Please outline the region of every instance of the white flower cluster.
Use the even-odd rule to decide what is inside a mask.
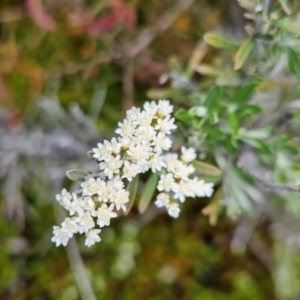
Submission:
[[[174,107],[166,100],[161,100],[157,103],[155,102],[145,103],[143,110],[133,107],[131,110],[127,111],[127,115],[123,123],[119,123],[119,128],[115,131],[120,137],[97,144],[98,148],[93,149],[93,157],[99,161],[101,177],[95,178],[88,178],[81,185],[81,189],[79,195],[70,193],[63,189],[61,194],[56,196],[57,201],[69,212],[69,217],[62,223],[60,227],[54,225],[52,241],[58,246],[61,244],[65,246],[70,238],[76,233],[85,233],[86,237],[85,245],[90,246],[101,240],[99,234],[102,229],[95,229],[97,224],[100,228],[109,225],[111,219],[117,217],[115,210],[121,210],[126,211],[126,204],[129,200],[129,193],[125,188],[123,179],[130,181],[138,174],[148,171],[151,168],[153,172],[158,171],[164,166],[161,154],[163,150],[169,150],[172,144],[171,140],[167,136],[175,128],[174,119],[170,117]]]
[[[171,217],[178,218],[180,211],[179,202],[184,202],[187,197],[210,197],[213,192],[213,183],[206,183],[202,180],[200,180],[196,177],[188,178],[195,172],[195,168],[190,164],[196,157],[195,149],[182,147],[181,150],[182,153],[179,159],[177,154],[168,154],[164,155],[163,159],[165,166],[159,180],[157,189],[161,192],[157,197],[155,203],[157,207],[166,207],[168,213]]]
[[[90,246],[101,240],[99,235],[102,227],[110,225],[110,219],[117,217],[116,211],[122,210],[126,212],[126,204],[129,200],[129,193],[125,187],[124,181],[131,181],[137,175],[151,169],[152,172],[161,172],[160,180],[157,187],[160,192],[155,203],[159,207],[166,207],[170,216],[178,217],[180,210],[178,200],[183,202],[186,197],[207,196],[212,194],[212,184],[208,184],[197,178],[189,178],[195,170],[189,163],[196,158],[195,150],[182,147],[182,154],[179,160],[177,154],[164,154],[172,145],[172,141],[168,136],[176,126],[171,115],[173,107],[168,100],[161,100],[157,102],[153,101],[145,103],[142,110],[134,107],[127,111],[126,117],[115,132],[118,136],[97,145],[92,152],[94,157],[99,163],[100,169],[99,176],[87,177],[81,184],[80,192],[71,194],[64,189],[56,198],[60,205],[68,211],[69,215],[60,226],[54,226],[52,240],[57,246],[62,245],[66,246],[70,238],[76,233],[86,234],[85,246]]]

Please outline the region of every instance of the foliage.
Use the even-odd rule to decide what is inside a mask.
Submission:
[[[24,10],[22,1],[14,1],[14,6],[6,1],[1,4],[0,97],[2,101],[0,143],[0,170],[2,198],[0,223],[3,246],[0,252],[1,272],[0,297],[7,299],[76,299],[80,298],[129,299],[297,299],[299,295],[300,200],[299,193],[299,134],[300,112],[298,82],[300,75],[299,44],[300,26],[297,22],[299,1],[238,0],[243,11],[236,7],[228,15],[238,15],[238,21],[227,20],[219,14],[221,10],[235,5],[237,1],[189,1],[167,2],[117,1],[83,2],[63,1],[57,4],[52,1],[28,0]],[[81,169],[94,171],[86,152],[111,133],[127,108],[134,103],[142,103],[146,89],[149,99],[169,98],[175,106],[178,130],[174,136],[175,152],[183,145],[195,147],[200,157],[194,165],[199,176],[216,185],[212,199],[191,199],[185,203],[181,217],[175,221],[160,213],[149,203],[154,200],[141,187],[151,181],[146,174],[134,179],[130,187],[131,197],[129,214],[102,232],[102,243],[90,249],[80,248],[74,240],[66,252],[50,245],[51,226],[65,216],[54,203],[54,195],[63,187],[76,188],[76,184],[65,178],[65,170],[73,170],[68,176],[77,180],[87,175]],[[235,22],[235,32],[227,23]],[[76,101],[80,106],[69,104]]]

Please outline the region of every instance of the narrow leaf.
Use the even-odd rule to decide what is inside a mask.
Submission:
[[[190,115],[187,110],[183,109],[180,109],[176,111],[175,116],[176,119],[187,122],[191,122],[191,121],[193,118],[194,117]]]
[[[255,10],[255,5],[251,2],[248,0],[238,0],[239,5],[243,8],[249,11],[254,12]]]
[[[234,69],[237,70],[241,68],[244,64],[249,56],[254,46],[254,41],[250,38],[249,38],[242,43],[236,54],[235,61]]]
[[[131,182],[128,187],[129,193],[129,201],[126,208],[127,208],[125,215],[127,215],[130,211],[135,201],[137,193],[138,188],[139,176],[136,176]]]
[[[207,33],[204,37],[205,42],[209,45],[218,49],[222,49],[227,50],[231,52],[236,52],[238,49],[238,45],[228,39],[216,34],[212,33],[208,34]]]
[[[200,64],[199,66],[195,67],[195,71],[196,71],[204,75],[219,76],[223,74],[224,72],[224,70],[219,69],[207,64]]]
[[[233,102],[242,103],[246,102],[253,94],[254,93],[257,86],[258,86],[258,82],[253,82],[239,89],[237,93],[234,95],[232,100]]]
[[[197,160],[193,161],[193,165],[197,171],[198,172],[204,175],[213,176],[221,176],[221,170],[215,166],[208,163]]]
[[[298,78],[300,78],[300,62],[298,54],[292,49],[290,48],[287,49],[288,61],[288,65],[291,72]]]
[[[232,134],[235,139],[238,135],[239,127],[239,120],[237,114],[233,112],[229,114],[229,123],[232,133]]]
[[[74,170],[70,170],[66,172],[66,176],[71,180],[76,181],[81,181],[85,180],[85,177],[89,174],[86,171],[78,169],[72,169]]]
[[[55,29],[56,25],[54,21],[51,16],[46,11],[43,6],[43,4],[41,0],[27,0],[26,2],[29,13],[32,19],[37,26],[41,28],[49,31],[53,31]]]
[[[139,212],[142,213],[147,209],[153,197],[159,179],[158,175],[154,174],[152,174],[149,178],[144,187],[144,189],[141,196],[138,207]]]
[[[221,95],[222,91],[221,87],[217,86],[213,86],[207,93],[207,96],[205,102],[207,109],[212,108]]]
[[[280,28],[292,33],[299,35],[300,35],[300,25],[294,22],[291,22],[289,19],[285,18],[286,19],[277,20],[274,24]]]
[[[206,207],[202,209],[202,214],[209,217],[209,222],[211,226],[215,226],[217,223],[221,205],[220,205],[223,195],[222,189],[223,188],[219,187],[212,198],[210,202]]]
[[[291,9],[289,5],[287,0],[279,0],[279,2],[282,8],[286,14],[290,15],[291,13]]]

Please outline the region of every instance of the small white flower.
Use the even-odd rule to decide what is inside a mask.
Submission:
[[[121,144],[119,143],[115,137],[113,139],[112,137],[111,144],[111,150],[114,155],[115,153],[115,155],[120,153],[121,148]]]
[[[88,180],[80,184],[83,190],[83,195],[87,195],[90,196],[97,194],[97,195],[101,195],[101,190],[105,183],[104,181],[99,178],[96,179],[96,180],[93,178],[89,178]]]
[[[115,188],[113,184],[112,184],[110,180],[109,182],[107,182],[105,186],[102,189],[102,193],[100,197],[98,197],[102,200],[100,201],[106,202],[110,201],[114,196],[115,192]]]
[[[126,150],[128,149],[132,142],[131,138],[126,136],[122,137],[119,137],[118,139],[120,146],[121,144],[122,149]]]
[[[161,153],[163,149],[164,150],[168,150],[170,149],[172,145],[172,141],[167,137],[166,136],[164,133],[161,132],[160,131],[154,139],[152,144],[154,145],[154,149],[157,153]]]
[[[54,226],[53,229],[53,235],[54,235],[51,240],[51,241],[55,243],[57,247],[61,245],[66,246],[69,240],[72,236],[69,231],[58,226]]]
[[[187,165],[180,161],[177,161],[176,164],[175,169],[173,173],[174,173],[174,177],[177,178],[185,179],[187,180],[190,174],[194,172],[194,167],[190,165]]]
[[[69,232],[70,237],[74,235],[73,234],[77,233],[79,230],[79,226],[77,222],[74,219],[68,218],[67,217],[61,225],[63,229],[64,229]]]
[[[211,197],[213,193],[213,183],[204,183],[204,195],[207,197]]]
[[[73,199],[68,209],[71,216],[75,214],[76,212],[78,215],[82,215],[84,213],[83,204],[84,202],[82,198],[77,196],[74,192],[72,195],[72,199]]]
[[[158,103],[158,107],[157,114],[159,118],[164,118],[172,113],[173,110],[173,106],[170,104],[169,100],[160,100]]]
[[[118,177],[114,177],[106,183],[102,190],[102,194],[100,198],[99,196],[99,200],[105,202],[113,201],[114,198],[116,193],[124,188],[124,184],[122,180],[117,176]]]
[[[119,127],[115,132],[120,135],[123,136],[129,136],[129,137],[133,135],[135,131],[136,127],[136,125],[132,123],[132,121],[125,119],[122,124],[121,122],[118,123]]]
[[[60,204],[61,205],[65,207],[68,207],[69,206],[71,202],[72,196],[66,189],[62,189],[62,190],[61,194],[57,194],[56,197],[56,199]]]
[[[125,178],[129,181],[133,181],[132,180],[137,174],[141,173],[141,166],[137,164],[133,163],[128,162],[130,161],[125,161],[124,164],[123,169],[123,173],[122,178]]]
[[[176,168],[178,163],[178,155],[176,154],[168,154],[164,156],[164,159],[166,163],[167,170],[172,173],[175,173],[176,172]]]
[[[155,138],[156,134],[156,132],[153,127],[149,126],[147,127],[140,127],[136,130],[135,135],[138,139],[140,143],[146,144],[150,144],[151,141]]]
[[[122,209],[125,213],[126,210],[126,206],[125,205],[128,201],[129,203],[129,192],[125,190],[120,190],[115,193],[114,198],[112,201],[116,206],[117,210],[118,210]]]
[[[82,228],[82,232],[86,232],[90,229],[95,227],[95,223],[89,212],[85,212],[84,215],[81,216],[77,218],[77,221],[78,223],[81,227]]]
[[[141,144],[136,144],[138,145],[131,145],[129,149],[128,149],[126,153],[128,154],[128,159],[134,162],[140,163],[138,162],[145,160],[146,160],[149,158],[151,149],[149,146]]]
[[[124,184],[120,177],[119,176],[115,176],[117,177],[113,177],[110,181],[109,180],[107,184],[113,186],[115,189],[117,191],[124,188]]]
[[[181,180],[176,186],[174,190],[175,193],[174,196],[175,199],[179,199],[182,202],[184,202],[186,197],[195,197],[195,195],[191,189],[190,190],[190,186],[189,181],[185,181]]]
[[[146,102],[143,107],[143,108],[147,114],[152,116],[153,117],[156,113],[158,109],[158,107],[155,101],[150,101],[152,102]]]
[[[166,206],[164,207],[168,207],[169,203],[170,203],[170,199],[168,194],[164,193],[160,193],[157,197],[156,202],[155,200],[155,205],[160,208]]]
[[[169,116],[163,119],[158,119],[157,122],[157,126],[156,124],[155,129],[166,134],[170,134],[171,132],[171,130],[175,129],[178,127],[174,124],[175,120],[175,119]]]
[[[197,179],[199,178],[194,178],[193,180],[192,178],[193,183],[191,186],[196,196],[201,197],[211,197],[213,193],[213,184],[211,183],[206,183],[202,180]]]
[[[169,204],[167,208],[168,212],[169,215],[174,218],[178,218],[180,211],[180,209],[178,203],[172,202],[174,203]]]
[[[89,211],[93,211],[95,208],[95,203],[91,197],[85,197],[82,202],[82,208],[85,210]]]
[[[120,155],[114,157],[113,156],[107,157],[107,159],[103,162],[100,163],[100,169],[102,169],[105,175],[110,179],[115,175],[113,174],[118,174],[120,173],[120,169],[122,166],[123,162],[121,159]]]
[[[175,180],[174,179],[173,174],[169,173],[167,174],[162,174],[160,177],[160,179],[157,188],[160,191],[165,191],[169,192],[170,190],[174,188],[175,184]]]
[[[101,240],[100,236],[99,235],[100,231],[101,233],[101,229],[94,229],[89,231],[88,231],[86,235],[85,245],[88,247],[89,247],[93,245],[97,242],[100,242]]]
[[[139,115],[141,111],[140,108],[132,107],[131,109],[126,112],[126,116],[129,122],[132,122],[137,120]]]
[[[166,167],[166,164],[163,157],[159,155],[151,155],[149,158],[148,163],[149,169],[150,167],[153,173],[154,173],[161,170],[164,167]]]
[[[96,210],[98,211],[94,211],[93,216],[99,218],[97,219],[97,223],[100,227],[109,226],[110,224],[110,219],[113,218],[117,217],[117,215],[116,213],[112,211],[114,207],[114,206],[112,203],[109,207],[105,204],[101,204],[103,205]]]
[[[145,111],[142,111],[139,115],[137,120],[136,123],[139,126],[143,127],[147,127],[151,126],[151,124],[153,120],[154,115],[150,114]]]
[[[188,163],[192,161],[196,158],[196,154],[195,149],[191,148],[189,148],[181,147],[181,150],[182,154],[181,159],[184,163]]]
[[[110,142],[106,140],[104,140],[103,144],[99,143],[97,145],[98,148],[93,148],[93,157],[101,161],[105,159],[105,157],[110,156],[112,154],[112,150]]]

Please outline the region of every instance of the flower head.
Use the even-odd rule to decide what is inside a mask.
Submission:
[[[175,202],[174,202],[170,204],[169,204],[167,208],[168,213],[171,217],[176,218],[178,218],[180,211],[179,204]]]
[[[184,163],[188,163],[192,161],[196,158],[196,154],[195,149],[191,148],[187,148],[183,146],[184,147],[181,147],[182,154],[181,159]]]
[[[101,229],[95,229],[91,230],[86,233],[86,237],[85,244],[88,248],[89,247],[93,245],[97,242],[100,242],[101,240],[100,236],[99,235],[100,231],[101,233]]]
[[[156,202],[155,200],[155,205],[160,208],[161,207],[168,207],[169,203],[170,203],[170,199],[168,194],[166,193],[160,193],[157,197]]]
[[[113,212],[114,205],[112,203],[109,207],[105,204],[102,204],[101,208],[100,206],[95,212],[94,210],[93,216],[97,217],[97,223],[100,227],[109,226],[110,224],[110,219],[113,218],[117,217],[117,213]]]
[[[101,194],[101,190],[105,183],[99,178],[95,179],[93,178],[89,178],[89,179],[81,184],[81,186],[83,190],[83,195],[85,195],[92,196],[96,194],[99,195]]]
[[[155,201],[155,205],[160,208],[164,207],[172,218],[177,218],[180,213],[179,203],[184,202],[187,197],[210,197],[213,192],[213,185],[197,178],[192,176],[195,171],[194,167],[190,164],[196,157],[196,151],[192,148],[181,147],[181,156],[174,153],[165,153],[172,148],[171,130],[176,129],[175,120],[171,115],[173,107],[168,100],[160,100],[145,103],[142,109],[134,107],[127,111],[125,120],[118,123],[118,127],[115,132],[117,136],[98,144],[92,151],[93,158],[98,161],[100,169],[98,174],[87,176],[80,186],[80,190],[72,194],[64,189],[56,196],[56,200],[68,211],[69,215],[62,223],[60,227],[54,225],[52,241],[58,246],[62,245],[66,246],[70,238],[77,233],[86,234],[85,245],[89,247],[102,240],[99,235],[102,227],[109,226],[112,218],[116,218],[120,210],[126,211],[129,200],[128,182],[132,181],[137,175],[150,170],[154,173],[159,172],[160,177],[157,188],[160,192]]]
[[[54,226],[53,229],[53,236],[51,240],[51,241],[55,243],[57,247],[61,245],[66,246],[69,240],[72,236],[68,230],[57,226]]]

